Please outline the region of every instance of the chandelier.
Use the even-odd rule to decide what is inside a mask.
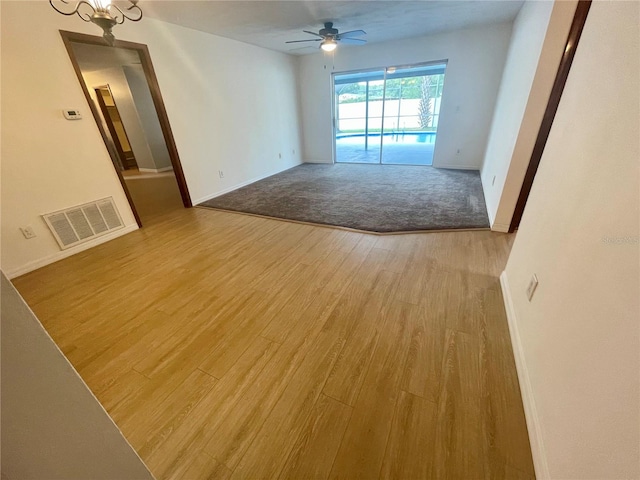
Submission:
[[[99,26],[103,31],[103,37],[109,45],[113,45],[115,38],[111,30],[115,25],[124,23],[125,19],[136,22],[142,18],[142,10],[137,6],[138,0],[129,0],[131,5],[123,11],[122,9],[117,6],[112,4],[111,0],[79,0],[73,8],[68,0],[59,0],[55,3],[60,3],[64,5],[62,10],[55,5],[53,0],[49,0],[50,5],[58,12],[64,15],[69,16],[76,14],[85,22],[91,22]]]

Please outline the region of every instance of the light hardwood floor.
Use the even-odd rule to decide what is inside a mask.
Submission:
[[[172,211],[140,230],[14,280],[16,286],[157,478],[316,479],[533,478],[533,465],[498,278],[510,250],[511,236],[487,231],[378,236],[196,208]]]
[[[170,212],[184,209],[176,179],[172,172],[156,174],[140,174],[130,173],[125,176],[125,180],[135,206],[145,228],[149,221],[153,222],[155,218],[160,215],[164,215]]]

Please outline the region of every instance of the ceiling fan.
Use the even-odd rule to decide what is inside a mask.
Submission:
[[[338,29],[334,28],[332,22],[325,22],[323,28],[317,33],[305,30],[302,31],[319,38],[288,41],[284,43],[318,42],[320,42],[320,48],[329,52],[335,50],[338,43],[360,45],[366,43],[366,40],[359,38],[354,38],[359,36],[366,35],[366,32],[362,30],[354,30],[342,33],[340,33]]]

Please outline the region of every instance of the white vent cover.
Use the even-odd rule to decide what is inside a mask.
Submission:
[[[111,196],[100,200],[43,215],[44,219],[56,240],[59,244],[61,249],[66,249],[110,232],[125,227]]]

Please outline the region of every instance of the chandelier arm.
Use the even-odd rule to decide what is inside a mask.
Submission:
[[[86,22],[91,22],[92,20],[92,15],[88,13],[84,13],[79,11],[79,9],[82,5],[86,5],[91,8],[92,12],[93,13],[97,12],[96,11],[91,4],[83,0],[81,0],[78,4],[77,8],[78,8],[77,14],[79,18]]]
[[[53,0],[49,0],[50,5],[54,8],[57,12],[67,16],[71,16],[77,14],[82,20],[86,22],[90,22],[91,17],[88,13],[84,13],[80,12],[80,8],[84,5],[88,6],[95,14],[95,9],[91,4],[84,0],[80,0],[72,11],[68,12],[59,9],[53,2]],[[71,3],[65,0],[64,0],[59,0],[64,4],[68,5]]]
[[[132,9],[137,16],[138,17],[130,17],[125,14],[126,18],[130,20],[135,22],[140,21],[143,15],[143,13],[139,6],[137,6],[137,0],[134,4],[133,0],[131,3],[133,3],[127,9],[127,11],[132,11]]]
[[[139,21],[142,17],[142,11],[137,5],[133,4],[127,10],[127,12],[135,8],[137,11],[138,16],[130,16],[126,13],[121,10],[118,6],[111,4],[109,7],[109,13],[118,25],[124,23],[125,19],[132,21]],[[111,11],[113,10],[117,11],[117,13]]]

